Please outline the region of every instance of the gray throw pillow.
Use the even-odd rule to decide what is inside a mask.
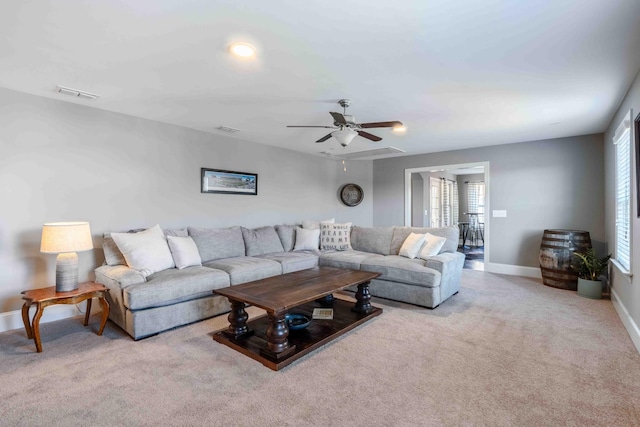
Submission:
[[[351,234],[351,244],[354,250],[385,255],[390,255],[391,244],[394,231],[394,227],[353,227]]]
[[[248,229],[241,226],[241,229],[246,249],[246,256],[256,256],[271,253],[284,252],[283,246],[274,227],[270,226],[266,226],[254,229]]]
[[[295,244],[296,234],[296,227],[292,225],[276,225],[275,229],[277,233],[284,250],[284,251],[289,252],[293,250]]]
[[[222,229],[200,228],[188,227],[188,232],[195,242],[201,257],[203,263],[219,259],[245,256],[245,245],[240,226],[236,226],[230,228]]]
[[[127,265],[124,256],[115,243],[111,236],[111,233],[103,233],[103,247],[105,259],[107,265],[112,266],[123,265]]]

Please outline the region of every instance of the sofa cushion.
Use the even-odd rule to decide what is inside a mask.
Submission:
[[[126,260],[128,266],[139,271],[146,277],[156,272],[171,268],[175,266],[166,238],[158,224],[146,230],[136,233],[111,233],[111,236]]]
[[[302,228],[307,229],[319,229],[321,223],[335,223],[335,218],[325,220],[321,221],[309,220],[303,220],[302,223]]]
[[[253,229],[248,229],[241,226],[241,229],[244,240],[247,256],[255,256],[270,253],[284,252],[283,246],[274,227],[269,226]]]
[[[175,264],[178,269],[183,269],[190,266],[201,266],[201,259],[196,245],[192,238],[188,236],[186,237],[180,237],[171,235],[167,235],[167,239]]]
[[[449,227],[426,228],[408,227],[394,227],[393,235],[391,243],[390,253],[393,255],[398,255],[401,247],[407,237],[412,233],[423,234],[430,233],[435,236],[445,237],[447,240],[439,252],[456,252],[458,245],[459,233],[459,229],[456,225]]]
[[[358,251],[374,253],[384,255],[389,255],[390,253],[391,243],[394,231],[394,227],[353,227],[351,234],[351,244],[353,249]]]
[[[131,310],[135,310],[169,305],[188,300],[210,295],[214,290],[229,286],[230,282],[228,274],[219,270],[199,266],[195,266],[179,270],[174,268],[161,271],[148,276],[146,283],[133,284],[123,289],[125,306]]]
[[[425,287],[435,287],[440,285],[441,277],[441,273],[425,266],[425,261],[418,258],[414,259],[410,259],[395,255],[371,258],[364,259],[361,263],[360,270],[381,273],[381,276],[377,279],[403,283]]]
[[[426,234],[422,234],[410,233],[408,237],[406,238],[399,251],[399,255],[405,257],[412,259],[416,258],[420,252],[420,251],[425,241]]]
[[[163,229],[165,236],[183,237],[187,237],[188,235],[188,231],[187,227],[182,229]]]
[[[245,256],[245,245],[240,226],[223,229],[188,227],[188,233],[194,239],[203,263],[219,259]]]
[[[111,236],[111,233],[103,233],[103,249],[106,263],[110,266],[123,265],[127,265],[123,254],[118,248],[116,244]]]
[[[382,256],[378,254],[373,254],[371,253],[352,250],[348,251],[325,252],[321,254],[319,260],[319,265],[346,269],[359,270],[362,261],[369,258],[382,258]]]
[[[306,250],[317,250],[319,246],[320,229],[310,229],[296,228],[296,242],[294,248],[295,251]]]
[[[231,285],[235,285],[274,276],[282,274],[282,267],[279,262],[268,259],[253,257],[244,257],[238,257],[215,260],[202,264],[208,267],[218,269],[224,271],[229,274]]]
[[[276,225],[275,228],[284,250],[284,251],[288,252],[293,250],[295,243],[296,227],[292,225]]]
[[[339,224],[320,223],[320,250],[332,250],[343,251],[352,249],[350,239],[352,223]]]
[[[318,259],[319,257],[317,253],[313,251],[298,251],[294,252],[286,252],[266,254],[259,256],[259,258],[269,259],[280,263],[282,267],[282,274],[308,269],[314,268],[318,266]]]
[[[426,260],[428,258],[439,254],[446,241],[446,237],[435,236],[430,233],[426,233],[425,239],[425,243],[420,252],[419,257]]]

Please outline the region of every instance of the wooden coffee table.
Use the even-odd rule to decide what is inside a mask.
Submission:
[[[226,345],[260,362],[273,370],[278,370],[367,321],[381,314],[383,309],[372,306],[370,302],[371,297],[368,287],[370,280],[378,277],[379,273],[341,269],[328,267],[321,267],[313,269],[300,271],[216,290],[215,293],[228,297],[231,304],[231,311],[228,317],[229,327],[214,334],[213,338],[218,342]],[[323,306],[316,300],[353,285],[358,285],[355,304],[338,299],[333,300],[333,319],[313,319],[307,328],[290,332],[285,319],[287,312],[295,312],[311,316],[314,308]],[[268,314],[249,321],[245,308],[246,304],[257,306],[265,310]]]

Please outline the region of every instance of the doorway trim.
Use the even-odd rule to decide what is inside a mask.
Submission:
[[[490,263],[490,223],[491,219],[490,200],[490,161],[477,162],[460,164],[452,164],[441,166],[425,166],[417,168],[411,168],[405,169],[405,202],[404,206],[405,210],[405,226],[411,227],[411,208],[412,204],[411,183],[411,174],[415,173],[428,172],[435,170],[440,170],[444,171],[452,169],[470,168],[480,166],[484,166],[485,192],[485,224],[484,235],[485,239],[484,244],[484,260],[485,266]]]

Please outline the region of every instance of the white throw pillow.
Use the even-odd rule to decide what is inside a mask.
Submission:
[[[183,269],[190,266],[202,266],[201,258],[194,240],[190,237],[180,237],[168,235],[167,238],[168,242],[175,264],[178,269]]]
[[[422,259],[427,259],[428,257],[438,255],[441,249],[446,242],[446,238],[438,236],[433,235],[427,232],[425,238],[425,243],[420,252],[419,257]]]
[[[294,251],[305,250],[317,250],[319,246],[320,229],[310,229],[296,228],[296,240],[294,248]]]
[[[422,246],[424,243],[426,235],[422,234],[411,233],[405,240],[399,252],[399,255],[405,257],[412,259],[416,258],[418,255]]]
[[[157,225],[146,230],[136,233],[111,233],[112,238],[122,253],[129,267],[134,269],[140,271],[145,278],[150,275],[156,272],[175,267],[174,261],[165,236],[159,225]]]
[[[320,249],[325,250],[331,250],[344,251],[352,249],[351,246],[350,236],[352,223],[341,224],[320,223]]]
[[[302,223],[302,228],[307,229],[320,229],[320,224],[325,223],[335,223],[335,218],[332,218],[327,220],[321,221],[303,220]]]

